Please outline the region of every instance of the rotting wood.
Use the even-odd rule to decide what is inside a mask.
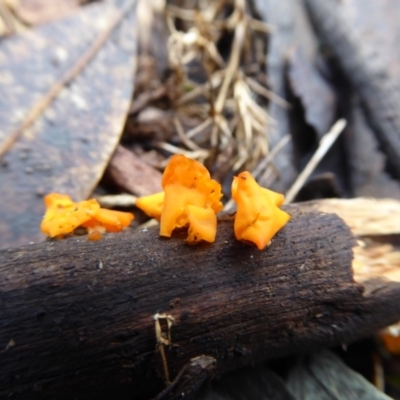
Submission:
[[[159,313],[170,315],[175,321],[171,328],[171,346],[164,349],[171,379],[194,357],[204,355],[216,358],[216,373],[222,373],[252,362],[350,341],[369,334],[396,321],[400,316],[400,283],[390,282],[363,296],[363,287],[354,281],[351,267],[353,238],[347,226],[335,215],[306,210],[305,206],[286,206],[293,219],[276,237],[270,247],[261,252],[234,239],[231,219],[220,221],[216,244],[194,247],[186,246],[180,238],[160,239],[156,228],[143,231],[127,231],[117,235],[106,235],[101,242],[88,242],[85,237],[48,242],[0,252],[0,343],[3,349],[0,361],[0,397],[16,395],[21,399],[72,398],[83,399],[90,398],[149,399],[165,388],[162,359],[156,348],[154,314]]]
[[[393,199],[383,199],[365,198],[361,197],[350,199],[326,199],[322,201],[311,201],[303,204],[302,207],[308,209],[312,209],[328,213],[335,213],[344,220],[351,230],[354,235],[359,236],[368,236],[385,235],[400,234],[400,201]]]
[[[118,145],[112,157],[106,170],[105,177],[106,180],[110,180],[113,184],[126,192],[134,194],[138,196],[147,196],[162,191],[161,181],[162,177],[162,173],[148,164],[139,157],[129,150],[120,145]]]

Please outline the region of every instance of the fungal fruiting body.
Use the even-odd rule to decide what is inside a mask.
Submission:
[[[138,198],[136,201],[136,206],[143,211],[149,216],[159,221],[161,217],[162,210],[163,208],[165,195],[163,191],[155,194]]]
[[[223,207],[221,200],[222,194],[221,185],[210,177],[208,170],[201,164],[182,155],[178,154],[171,157],[162,177],[162,185],[165,195],[164,202],[160,218],[160,236],[170,237],[174,229],[188,226],[188,243],[195,243],[203,240],[209,242],[214,242],[216,234],[217,220],[216,215]]]
[[[103,208],[100,208],[96,213],[93,218],[82,224],[82,226],[87,228],[91,228],[104,227],[105,231],[112,232],[118,232],[125,228],[129,226],[134,217],[132,213],[126,212],[117,211]]]
[[[273,237],[290,219],[290,215],[279,208],[283,203],[284,199],[283,195],[261,187],[257,183],[250,173],[246,171],[234,178],[232,185],[232,197],[237,204],[237,210],[234,223],[234,230],[236,239],[254,243],[260,251],[267,246]]]
[[[81,226],[87,228],[90,234],[95,231],[100,233],[106,231],[117,232],[130,225],[134,217],[131,213],[115,211],[101,208],[97,200],[92,199],[74,203],[69,196],[57,193],[51,193],[45,196],[44,201],[46,207],[46,211],[40,227],[42,232],[51,237],[54,237],[71,233],[77,228]],[[99,234],[93,234],[92,240],[98,240]]]
[[[170,160],[164,172],[162,180],[163,192],[137,199],[136,205],[149,215],[160,221],[160,236],[170,237],[175,229],[179,228],[188,227],[187,243],[196,243],[200,241],[214,242],[216,234],[217,221],[216,214],[222,210],[223,206],[220,200],[222,196],[221,185],[210,177],[208,170],[201,164],[182,155],[174,155]],[[259,186],[250,173],[246,171],[234,178],[232,185],[232,196],[237,204],[237,210],[234,225],[236,239],[255,244],[259,250],[264,249],[270,242],[273,237],[290,219],[290,215],[279,208],[284,203],[284,196],[280,194]]]
[[[216,214],[223,209],[221,184],[212,179],[207,169],[197,161],[188,158],[180,153],[171,157],[162,177],[163,192],[137,199],[136,206],[152,217],[160,221],[160,236],[170,237],[175,229],[188,228],[187,243],[192,244],[204,241],[211,243],[215,241],[217,225]],[[260,251],[267,246],[273,237],[290,219],[290,215],[279,208],[285,200],[283,195],[259,186],[250,173],[246,171],[235,177],[232,183],[232,197],[237,204],[234,226],[235,235],[238,240],[254,243]],[[42,232],[52,237],[60,236],[71,233],[78,227],[87,228],[90,240],[100,240],[102,231],[118,232],[128,226],[134,218],[133,214],[101,208],[98,202],[94,199],[74,203],[68,195],[52,193],[44,197],[46,211],[41,226]]]
[[[222,210],[223,206],[220,200],[222,196],[221,185],[210,177],[208,170],[199,162],[179,154],[171,157],[162,177],[163,192],[141,198],[136,201],[136,206],[154,218],[160,221],[160,236],[170,237],[175,229],[187,227],[188,231],[187,243],[193,244],[201,241],[214,242],[216,234],[217,221],[216,214]]]

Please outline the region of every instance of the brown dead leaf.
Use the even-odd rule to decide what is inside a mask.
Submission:
[[[150,195],[162,191],[161,181],[162,179],[162,174],[143,160],[130,151],[121,146],[118,146],[112,157],[106,171],[105,175],[119,187],[125,191],[140,196]]]
[[[89,6],[73,16],[20,36],[15,36],[2,42],[0,48],[0,82],[2,95],[0,101],[0,247],[16,246],[43,239],[39,226],[44,210],[42,199],[43,195],[52,191],[67,193],[76,200],[86,198],[101,177],[109,159],[118,143],[124,125],[132,94],[136,43],[134,38],[135,14],[135,0],[124,0]]]

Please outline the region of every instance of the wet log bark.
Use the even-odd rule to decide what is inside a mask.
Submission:
[[[239,242],[233,238],[232,219],[220,221],[217,240],[215,244],[190,247],[177,237],[167,240],[159,238],[157,230],[131,231],[106,236],[100,242],[89,242],[83,237],[42,243],[15,249],[0,251],[0,345],[2,349],[0,360],[0,399],[13,395],[20,399],[110,399],[150,399],[165,388],[163,366],[160,352],[156,350],[154,314],[164,313],[174,318],[171,334],[172,346],[164,348],[170,376],[172,380],[194,357],[205,355],[216,359],[215,370],[220,373],[257,361],[351,341],[396,321],[400,316],[400,286],[395,284],[385,285],[363,294],[363,287],[354,281],[351,266],[354,239],[347,225],[337,216],[295,206],[288,206],[292,219],[264,252]],[[161,319],[161,328],[166,333],[166,326]]]

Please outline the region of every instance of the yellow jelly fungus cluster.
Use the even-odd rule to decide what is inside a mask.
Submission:
[[[180,154],[172,156],[162,176],[163,192],[140,198],[136,202],[136,206],[152,217],[160,221],[160,236],[170,237],[175,229],[188,228],[187,243],[193,244],[203,241],[211,243],[215,241],[217,226],[216,214],[223,209],[221,185],[210,177],[208,170],[198,162]],[[250,173],[246,171],[234,178],[232,185],[232,197],[237,204],[234,226],[235,235],[238,240],[254,243],[260,251],[266,247],[274,236],[290,219],[290,215],[279,208],[284,202],[284,195],[260,187]],[[52,237],[60,236],[72,233],[77,227],[87,228],[90,240],[100,240],[103,231],[117,232],[130,225],[134,217],[131,213],[103,209],[95,199],[74,203],[68,195],[52,193],[44,198],[46,210],[41,226],[42,232]]]
[[[174,155],[171,159],[164,172],[162,182],[163,192],[137,199],[136,206],[152,217],[160,221],[160,235],[170,237],[175,228],[188,227],[188,235],[187,242],[191,244],[201,241],[214,242],[216,234],[217,220],[216,215],[223,207],[220,200],[222,196],[221,185],[210,178],[210,174],[203,165],[182,155]],[[232,196],[237,204],[237,211],[234,224],[235,237],[239,240],[253,243],[261,250],[266,247],[273,237],[289,220],[290,215],[278,208],[283,204],[284,199],[283,195],[261,187],[257,183],[249,172],[243,172],[233,179],[232,188]]]
[[[45,196],[44,201],[46,208],[46,212],[41,224],[41,231],[50,237],[54,237],[72,233],[76,228],[81,227],[87,228],[90,240],[97,240],[101,238],[101,233],[105,231],[118,232],[124,228],[129,226],[134,217],[132,213],[115,211],[101,208],[98,202],[94,199],[87,200],[75,203],[67,195],[56,193],[51,193]]]

